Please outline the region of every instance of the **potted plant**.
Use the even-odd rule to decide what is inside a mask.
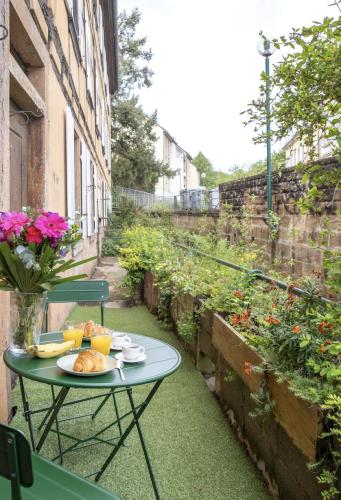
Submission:
[[[20,212],[0,212],[0,290],[11,291],[11,331],[10,348],[12,352],[18,355],[25,354],[27,346],[36,343],[42,325],[46,296],[46,291],[61,283],[86,277],[85,273],[62,278],[60,274],[95,258],[93,257],[77,262],[71,259],[63,260],[69,251],[81,237],[77,226],[69,224],[68,220],[57,213],[40,210],[24,209]]]

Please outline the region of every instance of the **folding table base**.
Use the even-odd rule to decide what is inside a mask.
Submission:
[[[52,432],[57,434],[57,440],[59,453],[53,460],[60,459],[62,464],[64,454],[97,444],[107,444],[113,447],[113,449],[105,461],[100,470],[88,475],[87,477],[95,476],[95,482],[99,481],[101,477],[122,446],[132,430],[136,427],[146,463],[156,500],[160,498],[155,478],[140,424],[140,419],[155,394],[162,383],[162,379],[154,383],[148,395],[142,403],[135,405],[132,388],[127,387],[118,391],[112,390],[108,393],[66,402],[65,401],[70,390],[68,387],[62,387],[56,396],[53,385],[51,386],[52,396],[52,403],[50,407],[31,411],[22,376],[19,376],[19,380],[25,420],[27,421],[33,450],[39,453],[43,446],[49,433]],[[95,412],[87,415],[94,418],[108,400],[112,395],[115,409],[116,420],[97,432],[92,436],[82,439],[77,438],[60,430],[60,424],[63,420],[57,418],[62,407],[103,397],[103,400]],[[131,409],[123,415],[119,416],[116,398],[115,395],[119,392],[127,392],[129,403]],[[32,415],[45,412],[45,416],[39,426],[38,430],[43,430],[41,435],[37,444],[35,443],[34,430],[32,420]],[[119,437],[108,439],[101,438],[102,433],[117,425],[119,432]],[[75,441],[75,443],[63,450],[61,444],[61,437],[68,438]],[[132,415],[132,418],[124,430],[122,427],[122,421]],[[65,419],[69,420],[86,416],[82,415]]]

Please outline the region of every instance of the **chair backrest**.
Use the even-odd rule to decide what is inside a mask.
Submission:
[[[56,303],[79,302],[94,302],[103,303],[109,298],[109,286],[107,281],[103,280],[92,280],[80,281],[76,280],[58,285],[51,290],[47,292],[47,303]]]
[[[20,485],[27,487],[33,486],[33,475],[30,446],[26,438],[21,432],[6,425],[0,424],[0,475],[10,480],[12,489],[12,500],[21,500]]]

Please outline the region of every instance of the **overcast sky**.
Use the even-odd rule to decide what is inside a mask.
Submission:
[[[152,87],[141,92],[141,102],[146,112],[158,111],[159,122],[176,139],[179,144],[193,156],[200,150],[212,161],[214,168],[226,171],[235,164],[242,165],[265,157],[265,146],[252,144],[252,127],[243,127],[240,113],[251,99],[257,96],[260,74],[264,66],[264,58],[257,53],[258,32],[262,29],[265,34],[275,37],[289,32],[291,28],[309,24],[313,21],[337,14],[336,7],[327,7],[333,0],[118,0],[119,10],[138,7],[142,14],[139,35],[146,35],[154,56],[151,63],[154,74]],[[274,62],[281,57],[277,51],[271,58]]]

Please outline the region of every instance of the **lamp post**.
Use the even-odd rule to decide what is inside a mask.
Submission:
[[[264,37],[263,32],[259,32],[261,37],[258,43],[257,47],[259,54],[265,57],[266,90],[266,135],[267,157],[267,206],[268,216],[272,209],[272,168],[271,145],[271,131],[270,108],[270,83],[269,79],[270,73],[270,64],[269,60],[270,56],[275,52],[275,48],[270,39]]]

